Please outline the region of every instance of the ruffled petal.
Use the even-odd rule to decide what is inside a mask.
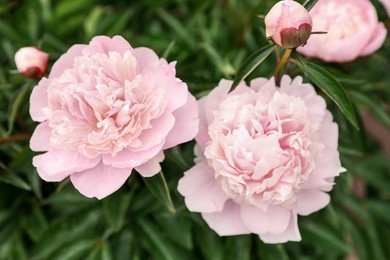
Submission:
[[[48,103],[47,89],[51,81],[46,78],[42,78],[38,85],[33,88],[30,98],[30,107],[29,109],[30,115],[33,120],[38,122],[42,122],[46,120],[47,118],[43,111],[43,108],[47,107]]]
[[[30,141],[30,146],[31,150],[39,152],[47,151],[49,150],[51,146],[50,142],[50,138],[52,130],[48,125],[48,122],[43,122],[37,126],[32,135]]]
[[[279,234],[274,234],[268,233],[259,235],[260,239],[266,243],[272,244],[283,243],[290,241],[300,241],[301,237],[298,226],[298,221],[297,214],[293,211],[291,211],[291,215],[288,227],[285,231]]]
[[[330,197],[329,194],[316,190],[300,190],[297,195],[297,200],[296,205],[297,213],[304,216],[308,215],[323,208],[327,205],[328,205],[330,201]]]
[[[159,153],[154,157],[145,163],[141,165],[136,167],[135,170],[139,173],[144,177],[150,177],[155,175],[161,171],[160,161],[161,162],[163,161],[165,157],[163,152],[162,151]]]
[[[71,153],[67,151],[58,149],[53,149],[43,154],[38,155],[33,158],[33,164],[37,169],[38,173],[43,180],[50,182],[56,182],[61,181],[70,175],[74,173],[83,171],[87,169],[95,167],[100,161],[100,157],[98,157],[91,159],[83,157],[76,153]]]
[[[169,133],[166,139],[163,149],[167,149],[182,143],[188,142],[194,138],[198,131],[199,125],[198,112],[198,108],[196,100],[191,94],[188,94],[187,102],[184,106],[173,112],[173,115],[175,119],[175,124],[172,129]]]
[[[185,198],[185,202],[187,206],[190,211],[199,212],[217,212],[222,210],[226,201],[228,197],[222,189],[219,183],[215,180],[214,176],[214,172],[208,165],[206,161],[202,161],[184,173],[185,175],[180,180],[178,186],[178,190]]]
[[[73,184],[78,191],[85,196],[90,198],[95,197],[101,199],[106,197],[114,192],[120,188],[125,182],[131,173],[132,169],[126,168],[115,168],[110,166],[106,166],[102,162],[93,168],[77,173],[71,175],[70,178]]]
[[[222,212],[208,213],[202,213],[202,216],[212,230],[213,229],[219,236],[228,236],[235,235],[250,234],[251,232],[246,226],[241,219],[240,212],[240,206],[233,201],[229,199],[225,204]]]

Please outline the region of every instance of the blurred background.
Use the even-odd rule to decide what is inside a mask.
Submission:
[[[50,65],[74,43],[88,43],[94,35],[122,35],[135,47],[144,46],[154,49],[158,55],[170,61],[177,60],[177,76],[187,83],[191,92],[198,98],[206,94],[223,78],[232,79],[241,62],[253,52],[266,44],[263,16],[277,0],[145,0],[141,1],[109,0],[0,0],[0,259],[218,259],[378,259],[390,259],[390,174],[389,170],[390,138],[390,40],[375,54],[344,64],[322,64],[334,74],[347,90],[360,113],[360,132],[350,125],[332,102],[327,99],[328,106],[340,128],[339,147],[343,166],[349,170],[336,179],[336,184],[331,193],[331,203],[326,208],[306,217],[300,217],[299,224],[302,236],[302,242],[290,242],[283,245],[267,245],[261,242],[256,235],[229,237],[219,237],[208,227],[199,214],[189,213],[176,189],[179,178],[193,165],[193,142],[168,150],[163,167],[177,213],[172,214],[145,186],[136,172],[119,191],[101,201],[86,198],[79,194],[69,182],[51,183],[42,182],[32,164],[33,153],[28,146],[28,140],[36,125],[29,116],[29,95],[37,81],[27,80],[15,71],[14,54],[20,47],[35,46],[50,54]],[[271,77],[275,67],[277,54],[253,72],[250,77]],[[376,1],[372,1],[377,8],[379,19],[389,26],[390,21],[383,7]],[[287,68],[291,76],[299,73],[293,65]]]

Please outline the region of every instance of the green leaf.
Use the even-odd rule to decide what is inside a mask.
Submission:
[[[304,59],[298,52],[294,52],[300,63],[298,65],[303,72],[308,76],[308,78],[320,88],[332,99],[355,128],[359,130],[357,119],[354,108],[349,97],[346,92],[338,81],[327,71],[323,68],[313,63],[307,62]]]
[[[160,173],[152,177],[142,177],[143,180],[146,185],[149,189],[157,198],[163,204],[173,213],[175,213],[175,208],[173,204],[168,186],[163,173],[161,170]]]
[[[8,120],[8,130],[7,135],[8,135],[13,131],[14,123],[16,117],[21,105],[24,98],[29,89],[29,83],[25,83],[17,95],[15,99],[12,103],[12,105],[10,109]]]
[[[374,97],[371,95],[366,94],[356,91],[351,91],[350,94],[353,99],[357,102],[367,105],[370,110],[375,116],[375,117],[383,123],[386,127],[390,128],[390,116],[386,111],[384,104],[378,99]]]
[[[2,171],[0,171],[0,182],[4,182],[5,183],[10,184],[18,188],[26,190],[31,190],[31,187],[20,177],[16,174],[8,170],[8,169],[1,161],[0,163],[0,169],[4,170]]]
[[[251,236],[245,235],[241,236],[228,237],[226,241],[224,253],[224,260],[234,260],[238,259],[243,260],[250,260],[251,258],[251,249],[252,243]]]
[[[172,214],[167,214],[167,213],[159,218],[159,223],[163,230],[165,230],[170,239],[180,245],[189,250],[193,250],[193,243],[191,231],[191,223],[188,215],[178,214],[180,213]]]
[[[319,0],[311,0],[307,1],[304,5],[305,8],[309,11],[311,10],[318,1]]]
[[[103,211],[106,218],[111,227],[116,231],[119,231],[122,227],[124,223],[126,212],[129,207],[133,194],[134,189],[132,189],[132,192],[128,192],[126,193],[122,191],[118,191],[110,196],[103,200]]]
[[[30,214],[27,214],[22,217],[22,221],[24,228],[32,241],[37,242],[45,231],[48,226],[48,224],[44,215],[41,208],[37,206],[36,206]]]
[[[329,251],[336,254],[343,254],[347,253],[351,251],[351,247],[342,239],[342,235],[338,234],[328,227],[330,226],[319,223],[309,222],[311,223],[304,223],[307,225],[302,225],[301,231],[302,235],[302,240],[317,244],[315,246],[322,247],[325,251]]]
[[[274,51],[277,46],[274,44],[270,44],[260,49],[255,52],[244,61],[240,66],[237,72],[232,85],[231,90],[238,86],[239,83],[243,80],[257,67]]]
[[[111,256],[109,245],[106,243],[101,244],[103,245],[99,245],[95,246],[94,250],[86,257],[86,260],[97,260],[95,259],[104,260],[108,260],[113,259]],[[114,258],[117,259],[131,259],[129,258]],[[129,247],[129,245],[123,245],[123,247]]]
[[[175,251],[171,244],[168,243],[167,239],[163,236],[161,231],[151,222],[145,219],[139,219],[137,222],[146,236],[147,236],[157,250],[162,254],[159,255],[163,258],[161,259],[169,260],[173,260],[177,259],[176,256]]]

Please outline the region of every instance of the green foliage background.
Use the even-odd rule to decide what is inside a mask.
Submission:
[[[280,245],[265,245],[254,235],[230,237],[219,237],[209,229],[199,214],[189,213],[176,190],[178,180],[192,164],[193,142],[168,150],[163,168],[176,210],[174,215],[153,195],[136,172],[119,191],[101,201],[86,198],[79,194],[68,181],[60,183],[46,183],[40,180],[31,162],[34,153],[28,148],[28,139],[36,125],[28,115],[28,97],[36,82],[27,81],[15,71],[14,54],[20,47],[34,45],[49,53],[51,64],[74,43],[87,43],[95,35],[122,35],[134,46],[148,46],[170,61],[177,60],[177,76],[188,83],[190,91],[198,97],[205,95],[223,78],[232,79],[240,63],[253,52],[266,44],[263,19],[257,16],[266,13],[277,0],[160,0],[127,1],[91,0],[1,0],[0,5],[0,247],[0,259],[222,259],[390,259],[390,185],[389,162],[378,143],[366,134],[363,125],[358,132],[349,124],[333,103],[328,100],[328,105],[340,127],[340,149],[343,166],[349,170],[337,178],[330,206],[307,217],[300,217],[299,222],[303,242]],[[390,96],[390,41],[388,38],[381,50],[374,54],[347,64],[324,64],[347,89],[359,111],[367,108],[385,127],[390,128],[389,104]],[[276,56],[272,56],[249,77],[272,76],[276,61]],[[381,20],[390,23],[383,8],[377,1],[373,1]],[[292,64],[287,69],[292,76],[299,72]]]

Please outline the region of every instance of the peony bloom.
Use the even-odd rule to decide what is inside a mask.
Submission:
[[[318,58],[328,62],[346,62],[354,60],[359,56],[363,56],[371,54],[380,48],[385,40],[387,31],[382,23],[378,22],[377,12],[371,2],[367,0],[319,0],[310,12],[313,19],[313,31],[324,31],[328,34],[316,35],[312,35],[304,47],[298,48],[298,51],[305,55]]]
[[[34,47],[24,47],[20,49],[15,53],[15,61],[18,72],[27,78],[39,79],[43,76],[47,68],[49,55],[46,53]]]
[[[33,134],[30,144],[32,150],[46,153],[35,156],[32,161],[41,178],[47,181],[61,181],[69,176],[72,183],[82,194],[88,197],[104,198],[121,187],[134,169],[147,178],[161,171],[159,163],[164,159],[163,150],[192,139],[198,131],[197,104],[195,99],[189,92],[185,83],[175,77],[175,63],[167,63],[166,59],[161,59],[149,48],[132,48],[126,40],[119,36],[111,38],[103,36],[93,38],[89,45],[73,45],[54,65],[48,78],[43,78],[33,90],[30,100],[30,113],[33,120],[40,122]]]
[[[334,178],[344,171],[340,163],[338,149],[338,125],[333,122],[331,113],[327,111],[324,99],[317,95],[311,84],[304,84],[301,77],[297,77],[293,80],[288,76],[283,76],[280,88],[275,86],[274,79],[258,78],[252,81],[249,88],[242,83],[233,91],[228,93],[232,82],[224,80],[207,96],[199,100],[200,118],[200,129],[196,139],[196,165],[185,173],[184,177],[179,181],[178,190],[185,198],[185,202],[190,211],[199,212],[210,227],[222,236],[256,233],[265,243],[280,243],[288,241],[297,241],[301,239],[297,223],[297,215],[308,215],[326,206],[330,199],[327,192],[332,189]]]
[[[312,29],[312,20],[308,11],[300,4],[291,0],[284,0],[275,4],[268,13],[265,18],[266,32],[266,36],[272,38],[275,43],[284,48],[295,48],[305,44],[310,36]]]

